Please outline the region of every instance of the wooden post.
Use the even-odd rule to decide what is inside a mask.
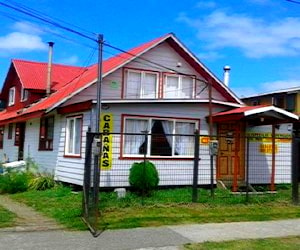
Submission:
[[[239,130],[236,126],[235,130],[234,141],[235,150],[234,148],[234,175],[232,191],[235,192],[237,192],[238,188],[238,159],[238,149],[239,143],[238,136]],[[240,124],[236,125],[239,126],[239,125]]]
[[[275,126],[276,125],[272,124],[272,161],[271,176],[271,180],[270,191],[275,191],[275,153],[276,153],[275,149],[276,145],[275,140],[276,139],[275,136],[276,135],[275,130]]]

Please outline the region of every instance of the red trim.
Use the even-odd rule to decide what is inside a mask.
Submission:
[[[65,129],[65,138],[64,149],[64,153],[63,157],[68,158],[82,158],[82,143],[83,127],[83,114],[76,114],[78,115],[74,115],[66,116]],[[78,155],[69,155],[65,153],[67,137],[66,138],[67,134],[67,119],[70,118],[75,118],[77,117],[82,119],[81,126],[80,143],[80,154]]]
[[[187,158],[175,158],[171,156],[168,156],[163,158],[152,156],[154,157],[150,156],[147,156],[146,159],[149,160],[168,160],[173,161],[177,160],[186,161],[193,161],[194,159],[193,157]],[[122,160],[143,160],[144,158],[143,156],[139,157],[128,157],[120,156],[119,159]]]
[[[92,105],[92,101],[87,101],[85,102],[84,102],[73,104],[63,107],[58,108],[57,111],[58,114],[67,114],[71,113],[80,112],[91,109]]]
[[[18,116],[13,118],[11,118],[4,120],[0,121],[0,125],[4,125],[8,123],[14,123],[23,122],[33,118],[37,118],[42,116],[44,113],[44,111],[36,111],[36,112],[23,115]]]
[[[122,84],[121,95],[121,99],[126,99],[125,95],[125,91],[127,75],[126,74],[127,70],[130,70],[140,72],[148,72],[157,74],[158,79],[157,80],[158,85],[156,91],[157,91],[155,99],[158,99],[159,97],[160,79],[161,72],[159,71],[152,70],[140,68],[127,67],[123,67],[122,70]],[[141,99],[143,98],[139,98],[137,99]]]
[[[235,115],[230,115],[218,116],[212,117],[213,122],[223,122],[238,121],[242,119],[243,117],[244,119],[244,114],[233,114]]]

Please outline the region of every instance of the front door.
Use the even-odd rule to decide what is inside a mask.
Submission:
[[[25,127],[26,123],[22,122],[23,123],[18,123],[16,124],[15,145],[18,146],[18,160],[24,160],[24,150],[25,132]]]
[[[236,178],[240,180],[244,178],[244,172],[245,174],[244,168],[245,164],[244,159],[245,152],[244,127],[242,123],[237,122],[233,123],[223,123],[218,125],[219,154],[218,158],[217,167],[217,179],[224,180],[233,180],[236,173]]]

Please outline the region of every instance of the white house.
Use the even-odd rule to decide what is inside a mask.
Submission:
[[[145,129],[154,134],[193,134],[195,130],[199,130],[201,135],[208,135],[209,128],[207,120],[210,105],[214,114],[222,114],[213,118],[215,122],[213,130],[214,134],[226,134],[234,128],[235,133],[244,133],[244,127],[235,121],[223,119],[222,111],[235,110],[245,106],[241,100],[191,53],[173,34],[168,34],[108,59],[103,62],[102,107],[101,127],[115,133],[139,133]],[[0,153],[3,161],[14,161],[32,157],[41,167],[43,171],[52,172],[59,181],[82,185],[83,180],[86,134],[89,128],[96,128],[97,72],[97,64],[84,68],[56,64],[52,66],[51,91],[47,96],[46,87],[47,64],[43,63],[19,60],[12,60],[0,97],[5,109],[0,112]],[[101,185],[108,186],[128,186],[127,172],[133,162],[143,159],[144,154],[155,163],[159,172],[162,185],[183,185],[190,184],[193,165],[193,137],[182,139],[178,138],[171,141],[169,137],[165,135],[165,143],[169,145],[167,151],[162,151],[154,136],[149,137],[147,152],[142,152],[141,147],[144,142],[143,136],[115,134],[110,139],[109,162],[102,162]],[[210,171],[208,145],[200,147],[199,184],[208,184]],[[224,157],[218,157],[216,161],[217,178],[232,178],[232,172],[223,174]],[[241,147],[241,152],[230,152],[240,159],[240,179],[245,177],[244,151],[245,147]],[[279,112],[286,119],[298,119],[288,112],[282,114],[280,110],[271,110],[266,116]],[[208,84],[213,87],[210,101]],[[178,174],[170,178],[170,173]],[[254,110],[254,115],[260,115]],[[117,177],[113,177],[117,171]]]

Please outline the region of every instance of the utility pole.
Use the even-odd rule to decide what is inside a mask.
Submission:
[[[101,91],[102,87],[102,71],[103,53],[103,42],[104,42],[102,33],[101,35],[100,33],[98,36],[97,42],[98,46],[98,62],[97,79],[98,77],[97,84],[97,107],[96,124],[93,132],[100,132],[101,113],[102,99],[102,95]]]

